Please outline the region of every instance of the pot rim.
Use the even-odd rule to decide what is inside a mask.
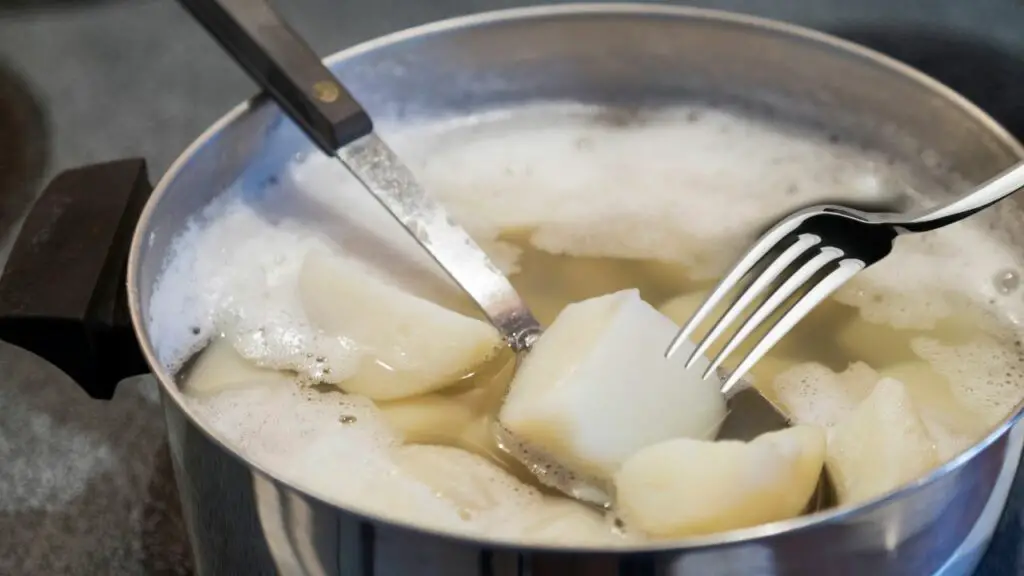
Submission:
[[[764,538],[799,532],[845,519],[883,507],[955,471],[1003,436],[1019,421],[1024,411],[1024,400],[982,439],[956,457],[911,483],[862,503],[846,505],[771,523],[698,537],[613,547],[592,547],[525,544],[481,538],[424,527],[332,503],[330,499],[286,480],[245,456],[226,442],[184,404],[182,392],[157,359],[150,340],[139,336],[147,333],[143,320],[145,316],[137,287],[141,256],[141,246],[148,242],[143,231],[148,230],[155,209],[171,184],[198,150],[230,124],[242,120],[262,107],[274,105],[267,100],[255,96],[233,108],[209,127],[184,150],[161,177],[140,216],[133,234],[127,269],[127,291],[132,324],[146,360],[160,384],[163,393],[201,433],[249,468],[323,505],[375,523],[390,525],[458,542],[467,542],[497,550],[600,554],[659,553],[756,542]],[[977,106],[944,84],[910,66],[871,49],[829,34],[797,25],[766,18],[728,11],[692,7],[628,3],[568,3],[549,6],[537,6],[487,11],[432,22],[387,34],[336,52],[323,60],[330,66],[373,50],[417,38],[500,22],[592,15],[657,16],[725,22],[806,40],[818,47],[861,58],[913,81],[967,113],[1019,158],[1024,159],[1024,147],[1002,126]]]

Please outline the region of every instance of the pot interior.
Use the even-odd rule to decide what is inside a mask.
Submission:
[[[902,181],[881,179],[885,190],[869,195],[852,188],[838,197],[810,195],[816,200],[875,201],[904,207],[939,202],[1000,171],[1020,156],[1020,147],[982,112],[927,78],[857,47],[788,26],[719,13],[668,8],[610,6],[523,10],[462,19],[398,34],[345,51],[330,60],[330,65],[377,122],[378,131],[423,170],[432,148],[453,139],[471,139],[494,127],[528,125],[539,134],[548,122],[575,122],[593,129],[596,147],[627,134],[690,123],[720,122],[721,130],[736,129],[738,144],[751,137],[740,124],[714,119],[719,110],[813,136],[824,146],[840,146],[884,158],[901,167]],[[367,247],[362,256],[400,276],[423,272],[425,294],[435,299],[452,298],[453,290],[370,198],[347,192],[310,199],[302,196],[303,180],[292,168],[296,160],[313,161],[316,151],[271,104],[259,99],[227,115],[178,160],[161,182],[137,231],[131,263],[132,305],[144,344],[169,397],[202,428],[237,453],[238,445],[187,399],[175,377],[200,341],[222,331],[212,315],[199,322],[183,309],[204,305],[189,274],[192,261],[180,259],[183,231],[200,229],[220,215],[226,196],[266,208],[257,214],[271,225],[309,224],[340,244]],[[1015,203],[1008,202],[978,217],[977,228],[996,235],[1004,247],[1015,246],[1022,233]],[[746,242],[792,206],[764,203],[756,184],[748,189],[750,203],[763,207],[736,238]],[[531,257],[546,271],[573,267],[544,250],[527,248],[522,265]],[[258,461],[254,465],[327,501],[332,498]],[[619,220],[606,214],[590,223],[596,229],[614,229]],[[512,154],[531,147],[527,139],[506,144]],[[584,283],[596,283],[597,266],[584,274]],[[497,150],[489,159],[500,157],[502,143],[480,142]],[[192,284],[172,298],[168,286]],[[990,277],[1005,276],[1018,272],[998,267]],[[321,163],[321,175],[343,173]],[[738,154],[728,160],[742,166],[748,160]],[[679,141],[679,154],[697,154]],[[605,161],[631,161],[609,153]],[[515,169],[495,161],[496,171]],[[671,252],[648,260],[671,260]],[[532,277],[544,285],[544,271]],[[627,261],[635,255],[611,254]],[[465,222],[471,232],[480,222]],[[631,267],[621,275],[641,274]]]

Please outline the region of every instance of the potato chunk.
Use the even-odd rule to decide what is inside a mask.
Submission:
[[[638,529],[655,538],[678,538],[752,526],[796,516],[804,510],[817,486],[825,455],[825,434],[821,428],[814,426],[796,426],[779,431],[764,434],[748,443],[733,441],[710,442],[688,439],[675,439],[648,447],[627,460],[615,477],[617,508],[628,526]]]
[[[841,504],[847,504],[867,500],[885,493],[922,476],[938,464],[934,443],[919,415],[907,388],[897,380],[885,377],[877,383],[871,393],[863,403],[839,422],[831,432],[827,453],[827,465]]]
[[[357,373],[340,384],[345,391],[363,395],[375,400],[389,400],[418,395],[445,387],[466,376],[500,349],[503,343],[497,330],[485,322],[462,315],[406,292],[379,279],[356,263],[314,251],[307,256],[300,271],[299,284],[304,310],[310,321],[324,332],[355,341],[367,354]]]
[[[573,473],[608,480],[626,459],[644,447],[675,437],[713,438],[725,415],[725,404],[717,377],[702,381],[699,374],[707,366],[706,359],[690,370],[685,369],[686,349],[666,360],[663,354],[679,327],[640,298],[638,290],[627,290],[569,305],[559,315],[520,365],[499,415],[500,422],[516,440],[538,449]]]
[[[196,360],[183,387],[183,392],[196,396],[209,396],[228,390],[270,383],[287,381],[290,377],[287,373],[260,367],[242,357],[226,339],[217,339],[212,342]]]

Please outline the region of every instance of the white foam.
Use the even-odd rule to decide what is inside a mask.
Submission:
[[[549,110],[539,110],[465,130],[445,133],[422,148],[411,147],[414,168],[455,214],[479,235],[492,236],[505,229],[533,229],[532,243],[545,250],[576,255],[672,259],[714,274],[723,264],[723,255],[735,253],[758,228],[769,224],[773,216],[826,197],[854,196],[863,199],[880,199],[893,190],[891,171],[879,157],[827,143],[718,110],[682,108],[648,113],[640,126],[612,127],[595,122],[593,109],[562,109],[557,117]]]
[[[1014,407],[1021,401],[1024,384],[1024,355],[1021,351],[980,338],[966,344],[947,345],[931,338],[921,337],[912,340],[911,345],[915,353],[931,365],[933,369],[947,380],[954,398],[966,407],[982,417],[986,426],[993,426],[1007,416]]]
[[[716,276],[772,219],[797,207],[825,199],[880,200],[895,192],[910,192],[911,173],[877,155],[716,110],[683,108],[649,113],[638,126],[616,127],[600,123],[593,109],[565,106],[524,111],[513,116],[411,127],[389,139],[430,192],[436,195],[477,240],[491,249],[505,270],[515,270],[516,250],[495,240],[503,230],[532,230],[531,242],[541,249],[565,254],[673,260],[687,265],[694,276]],[[423,252],[338,162],[318,154],[296,161],[274,184],[255,192],[237,187],[207,211],[217,225],[190,229],[178,239],[166,272],[157,284],[150,308],[150,327],[161,362],[173,365],[209,335],[218,315],[233,314],[251,343],[257,325],[278,327],[282,341],[292,338],[308,352],[313,344],[325,355],[342,356],[351,352],[352,343],[324,343],[296,328],[302,322],[290,285],[304,252],[317,245],[351,253],[382,267],[398,282],[433,298],[451,297],[452,287]],[[1011,250],[981,229],[958,225],[933,234],[901,238],[895,253],[840,291],[839,300],[859,307],[868,321],[906,327],[928,327],[951,312],[950,292],[965,295],[983,304],[1009,304],[990,281],[1000,270],[1024,268]]]
[[[893,254],[867,270],[837,292],[835,298],[839,301],[859,308],[864,319],[877,324],[888,324],[896,328],[919,329],[935,328],[937,321],[951,316],[969,302],[984,308],[1000,307],[1000,315],[1015,323],[1022,319],[1020,302],[1000,293],[993,279],[1002,270],[1024,270],[1021,260],[1007,244],[980,227],[964,222],[931,233],[899,237]]]
[[[306,319],[299,297],[296,281],[303,254],[314,248],[327,248],[326,241],[292,223],[268,225],[255,208],[236,197],[221,206],[215,225],[202,229],[190,229],[179,241],[181,246],[155,289],[150,310],[151,330],[160,361],[173,367],[195,349],[195,343],[217,334],[226,334],[243,356],[266,367],[296,370],[317,381],[325,359],[335,373],[354,372],[361,357],[356,344],[344,338],[328,338],[316,331]]]

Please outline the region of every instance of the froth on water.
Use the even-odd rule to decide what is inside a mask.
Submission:
[[[198,222],[180,235],[155,289],[146,317],[159,360],[176,371],[191,408],[233,447],[285,479],[337,504],[437,529],[493,539],[604,547],[645,539],[610,516],[551,492],[498,446],[494,420],[510,376],[507,357],[498,357],[457,384],[410,398],[377,402],[340,390],[379,351],[349,334],[327,332],[309,314],[297,282],[304,259],[313,251],[356,261],[376,278],[468,314],[473,309],[409,238],[336,162],[311,155],[263,187],[240,183],[217,199]],[[631,287],[679,324],[689,317],[720,274],[773,217],[822,200],[886,201],[936,184],[933,178],[876,153],[722,110],[686,107],[649,113],[632,122],[611,122],[590,108],[559,106],[409,128],[389,139],[418,176],[499,263],[543,323],[571,302]],[[901,238],[893,256],[865,272],[807,318],[752,371],[753,383],[795,421],[836,429],[869,398],[881,380],[897,380],[915,404],[934,466],[975,442],[1024,397],[1024,362],[1012,336],[1024,302],[1017,293],[1016,271],[1022,268],[1014,250],[984,228],[965,223],[927,236]]]

